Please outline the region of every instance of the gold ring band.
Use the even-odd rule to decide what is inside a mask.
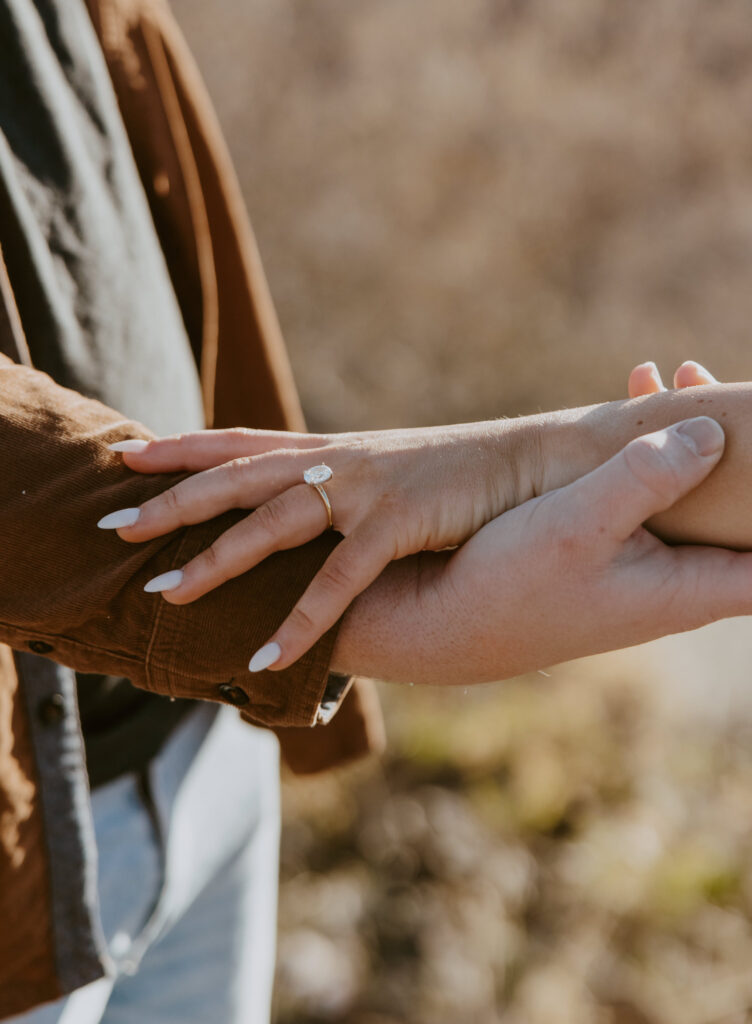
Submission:
[[[329,529],[333,529],[333,516],[331,503],[327,494],[322,485],[324,483],[331,479],[333,475],[332,470],[324,464],[311,467],[304,472],[303,477],[305,483],[316,489],[324,504],[327,512]]]
[[[330,529],[333,528],[333,519],[331,503],[327,494],[323,487],[320,484],[314,483],[311,485],[319,494],[325,506],[328,517],[328,525]]]

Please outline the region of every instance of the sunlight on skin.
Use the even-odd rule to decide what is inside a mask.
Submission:
[[[176,604],[186,603],[250,567],[272,551],[296,546],[321,532],[324,518],[319,500],[311,504],[310,487],[298,483],[311,458],[330,461],[345,481],[361,480],[349,496],[358,498],[352,510],[334,491],[340,531],[345,537],[279,630],[251,661],[250,670],[286,667],[339,618],[352,602],[393,560],[420,551],[435,551],[460,544],[503,512],[575,481],[601,466],[637,436],[662,430],[684,418],[706,415],[720,396],[713,377],[696,362],[684,362],[674,374],[675,391],[669,395],[654,362],[637,365],[628,378],[631,402],[618,402],[519,419],[414,431],[315,438],[301,436],[284,438],[292,447],[282,454],[279,437],[265,432],[221,431],[151,442],[143,452],[122,448],[126,463],[139,470],[163,458],[214,467],[175,486],[173,502],[158,496],[139,509],[120,510],[99,521],[102,528],[117,529],[122,539],[139,542],[188,522],[199,522],[231,507],[258,509],[215,541],[212,560],[205,551],[183,567],[150,581],[145,588]],[[723,496],[731,478],[737,490],[745,478],[739,471],[748,457],[737,430],[746,418],[746,385],[726,387],[715,413],[736,431],[733,460],[700,489],[692,488],[679,503],[673,498],[662,515],[648,514],[650,529],[665,539],[746,547],[747,532],[738,536],[738,523],[713,498]],[[463,452],[472,451],[476,462],[475,480],[493,479],[502,451],[520,467],[517,494],[492,494],[478,513],[482,491],[470,496],[470,516],[453,506],[456,522],[447,534],[445,495],[465,479],[467,467]],[[432,498],[436,521],[425,536],[398,533],[413,521],[417,505],[419,523],[426,519],[427,496]],[[434,449],[440,436],[443,475],[431,470],[429,481],[421,478],[427,444]],[[400,515],[393,523],[394,501],[373,518],[372,511],[386,494],[400,494]],[[706,385],[693,396],[678,393],[697,385]],[[274,502],[276,514],[259,518]],[[652,446],[669,437],[658,433]],[[365,466],[371,475],[360,479]]]

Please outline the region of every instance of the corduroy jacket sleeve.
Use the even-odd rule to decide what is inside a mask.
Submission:
[[[121,438],[154,436],[144,427],[91,399],[61,387],[45,374],[0,356],[0,625],[0,640],[16,649],[37,651],[78,670],[123,675],[140,687],[165,695],[215,700],[229,699],[249,721],[269,726],[311,726],[327,683],[329,660],[337,629],[331,631],[288,671],[249,674],[248,658],[275,630],[337,541],[331,533],[301,548],[273,555],[256,568],[191,604],[178,607],[142,590],[151,577],[183,565],[247,512],[237,511],[141,545],[126,544],[111,532],[97,529],[98,518],[111,511],[137,505],[183,478],[186,474],[143,475],[132,473],[106,445]]]

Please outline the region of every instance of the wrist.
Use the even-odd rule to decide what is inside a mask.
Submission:
[[[611,455],[602,427],[606,405],[598,405],[546,413],[540,417],[541,453],[541,470],[536,494],[543,494],[568,484],[594,469]]]
[[[439,584],[451,556],[451,552],[424,552],[391,563],[367,589],[355,599],[343,618],[336,639],[330,666],[332,671],[352,675],[363,675],[394,682],[441,681],[440,640],[444,622],[440,605]]]
[[[539,493],[545,476],[547,415],[531,415],[464,425],[461,429],[466,432],[463,440],[475,439],[488,463],[484,475],[489,484],[489,506],[477,524],[478,528],[505,511],[522,504]]]

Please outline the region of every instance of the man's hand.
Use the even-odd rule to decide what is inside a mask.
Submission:
[[[386,573],[356,601],[344,621],[335,650],[333,667],[341,671],[358,671],[391,680],[463,684],[500,679],[576,657],[638,644],[665,634],[692,629],[719,618],[752,612],[752,555],[698,546],[668,547],[640,525],[671,506],[700,483],[721,459],[724,432],[712,418],[700,417],[634,440],[610,460],[574,483],[527,502],[490,522],[456,552],[404,560]]]

